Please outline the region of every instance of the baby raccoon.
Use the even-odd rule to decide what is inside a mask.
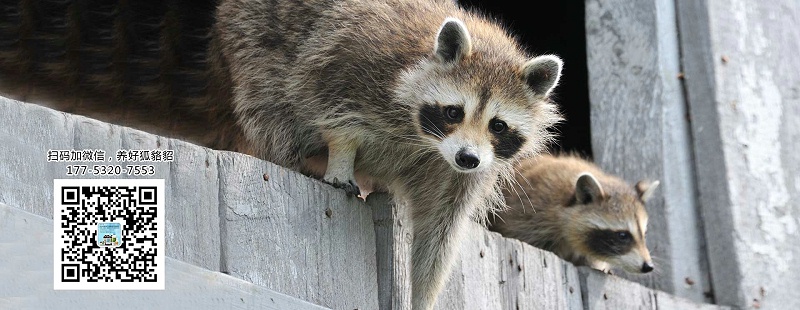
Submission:
[[[491,229],[511,238],[515,238],[552,252],[578,265],[586,265],[608,272],[612,268],[617,267],[631,273],[647,273],[655,269],[645,242],[648,218],[644,205],[660,183],[639,181],[634,188],[617,177],[606,174],[593,164],[577,157],[569,156],[543,156],[522,161],[517,168],[521,175],[516,180],[519,185],[503,190],[509,209],[499,212],[491,221]]]
[[[218,51],[227,64],[234,89],[232,106],[247,139],[262,158],[311,174],[318,173],[313,167],[325,166],[323,180],[352,194],[360,193],[354,174],[363,175],[410,207],[414,228],[411,263],[413,309],[431,309],[450,271],[461,237],[471,219],[503,203],[498,184],[511,173],[515,159],[540,151],[549,136],[546,129],[560,119],[548,96],[559,81],[562,63],[557,56],[528,57],[500,26],[465,11],[451,1],[407,0],[353,1],[290,1],[282,2],[231,0],[220,4],[215,28]]]

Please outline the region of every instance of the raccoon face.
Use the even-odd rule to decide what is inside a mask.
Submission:
[[[644,207],[644,202],[651,196],[654,189],[658,186],[658,182],[651,183],[641,182],[637,185],[637,195],[632,194],[624,194],[606,195],[600,183],[590,174],[586,173],[580,176],[576,182],[575,195],[573,199],[574,207],[585,208],[580,212],[585,215],[585,219],[581,226],[585,229],[579,234],[580,249],[588,256],[606,262],[615,267],[619,267],[630,273],[647,273],[655,269],[646,244],[647,216]]]
[[[440,103],[423,106],[419,113],[419,123],[420,129],[436,147],[445,160],[458,172],[470,172],[479,171],[491,166],[498,159],[508,159],[515,155],[522,147],[526,139],[523,133],[518,129],[523,125],[516,122],[520,121],[511,115],[504,115],[499,113],[495,115],[478,115],[470,105],[462,102],[462,104],[444,104]]]
[[[455,171],[466,173],[480,171],[500,162],[507,163],[514,157],[544,144],[546,128],[560,119],[552,105],[546,101],[546,97],[557,83],[561,73],[561,60],[554,56],[541,56],[527,62],[517,62],[518,57],[491,55],[490,51],[473,51],[472,41],[464,22],[448,17],[439,29],[431,57],[422,61],[418,66],[404,73],[400,80],[401,97],[403,101],[412,102],[416,131],[426,142],[430,143]],[[490,50],[495,47],[481,47]]]

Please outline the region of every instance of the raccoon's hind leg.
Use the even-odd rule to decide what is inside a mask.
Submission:
[[[343,189],[349,194],[356,196],[360,195],[360,190],[355,180],[354,171],[354,166],[355,158],[358,146],[358,142],[352,138],[334,137],[329,136],[328,143],[328,155],[327,168],[323,180],[335,187]]]

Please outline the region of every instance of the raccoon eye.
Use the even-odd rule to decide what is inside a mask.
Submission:
[[[445,108],[445,115],[446,115],[448,119],[455,121],[460,121],[463,116],[463,112],[460,108],[452,106],[450,106]]]
[[[626,242],[631,240],[632,238],[631,234],[629,232],[625,231],[621,232],[617,232],[617,238],[618,240]]]
[[[490,129],[494,132],[500,134],[498,133],[503,133],[507,128],[507,124],[504,122],[500,120],[494,119],[490,124]]]

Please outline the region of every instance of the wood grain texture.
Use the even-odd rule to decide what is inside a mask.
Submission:
[[[411,309],[411,263],[410,256],[413,237],[413,224],[408,213],[408,208],[404,205],[394,203],[390,195],[383,193],[375,193],[368,196],[367,204],[372,208],[376,242],[376,254],[379,302],[379,309],[404,310]]]
[[[621,275],[650,287],[662,290],[697,301],[706,301],[705,293],[710,291],[704,236],[696,199],[692,153],[692,143],[682,90],[678,76],[680,71],[680,58],[673,0],[621,1],[593,1],[587,1],[586,10],[587,43],[592,127],[592,142],[595,161],[607,172],[618,175],[632,184],[642,179],[661,180],[661,185],[647,205],[649,217],[647,240],[657,271],[645,277]]]
[[[580,275],[583,297],[584,309],[589,310],[612,309],[656,309],[661,310],[684,309],[710,310],[714,309],[721,310],[727,310],[727,307],[703,303],[698,303],[660,291],[650,289],[636,283],[614,276],[610,276],[586,267],[580,267],[578,270]]]
[[[364,202],[328,185],[264,161],[237,153],[219,152],[219,172],[220,204],[222,220],[222,261],[223,271],[245,280],[309,302],[336,309],[378,309],[378,301],[375,241],[372,212]],[[268,180],[263,180],[266,173]]]
[[[53,291],[53,257],[52,253],[53,235],[53,225],[52,220],[0,203],[0,252],[4,253],[0,259],[0,307],[7,309],[206,309],[261,309],[278,310],[327,309],[252,284],[221,273],[212,271],[170,258],[166,258],[166,289],[153,291]]]
[[[640,284],[632,282],[616,277],[606,275],[599,271],[582,266],[579,270],[581,281],[581,290],[583,295],[584,309],[588,310],[621,309],[641,309],[656,310],[656,298],[655,291],[642,286]]]
[[[0,126],[0,162],[10,162],[15,165],[0,165],[0,203],[21,202],[28,206],[17,211],[0,211],[0,222],[11,217],[8,212],[31,212],[47,218],[52,214],[52,178],[62,178],[63,165],[35,161],[36,154],[46,154],[45,143],[51,142],[64,149],[79,148],[170,149],[176,151],[176,161],[158,166],[157,177],[165,177],[167,189],[167,291],[137,295],[123,305],[169,305],[246,309],[285,309],[316,308],[295,298],[334,309],[410,309],[409,256],[412,226],[403,206],[393,204],[387,194],[374,194],[366,203],[320,182],[246,155],[214,151],[178,141],[14,101],[0,100],[0,119],[11,126]],[[474,223],[464,242],[450,280],[438,301],[437,309],[581,309],[586,305],[598,305],[596,292],[604,291],[612,302],[602,301],[604,307],[653,307],[652,297],[662,294],[625,280],[596,273],[581,277],[575,267],[552,254],[486,230]],[[17,254],[0,257],[0,304],[27,305],[37,300],[44,306],[69,304],[81,307],[115,307],[122,305],[111,299],[72,292],[52,293],[51,271],[36,272],[43,265],[52,266],[52,262],[37,263],[35,257],[53,258],[50,251],[0,241],[0,252]],[[668,297],[662,302],[668,306],[702,307],[686,300]],[[23,282],[4,283],[5,279],[17,278],[20,270],[32,275]],[[220,275],[212,270],[220,270],[242,280]],[[52,232],[42,235],[36,238],[52,238]],[[46,137],[40,140],[23,138],[28,136]],[[49,245],[53,240],[33,243]],[[105,141],[92,142],[91,136]]]
[[[0,100],[0,141],[0,163],[0,202],[21,206],[24,210],[52,219],[53,201],[53,179],[76,178],[164,178],[169,192],[166,203],[169,209],[166,213],[166,243],[167,255],[211,270],[219,270],[219,215],[217,197],[216,155],[209,150],[181,141],[157,136],[133,129],[106,123],[80,116],[63,113],[31,104],[4,99]],[[66,166],[75,164],[91,166],[95,164],[153,164],[156,174],[151,176],[66,176]],[[88,162],[47,162],[47,150],[85,150],[104,150],[107,157],[114,157],[113,161],[100,163]],[[118,150],[175,150],[175,161],[158,163],[117,161],[115,157]]]
[[[540,250],[516,240],[504,238],[498,234],[487,230],[477,224],[473,224],[467,238],[462,246],[461,253],[448,283],[437,303],[436,309],[579,309],[581,304],[581,295],[576,268],[551,253]]]
[[[662,310],[680,309],[693,310],[729,310],[729,307],[715,305],[709,304],[697,303],[672,295],[659,291],[655,292],[656,296],[656,305],[657,309]]]
[[[800,207],[796,202],[800,197],[800,128],[800,59],[796,56],[800,47],[800,2],[786,0],[765,2],[708,0],[704,1],[678,1],[678,10],[686,87],[691,115],[697,165],[698,188],[708,243],[708,252],[713,278],[714,295],[719,303],[746,309],[792,309],[800,307],[800,268],[800,234],[798,218]]]
[[[169,166],[159,172],[168,172],[166,179],[167,197],[166,201],[167,211],[166,243],[168,256],[212,270],[220,271],[220,246],[221,239],[220,234],[219,197],[217,155],[214,151],[178,140],[165,138],[148,134],[151,148],[155,139],[155,146],[175,151],[175,161],[165,164]]]
[[[47,149],[72,149],[74,137],[74,120],[68,118],[66,114],[29,104],[2,98],[0,102],[0,143],[0,162],[4,163],[0,167],[0,202],[20,207],[29,212],[52,219],[53,209],[53,179],[64,177],[66,164],[60,163],[46,163]]]
[[[0,163],[0,202],[22,206],[24,210],[52,219],[53,179],[65,177],[66,163],[47,163],[47,149],[103,149],[108,157],[123,149],[169,149],[175,151],[175,160],[170,163],[155,163],[156,178],[165,178],[167,188],[166,237],[167,256],[212,270],[222,270],[247,280],[290,295],[335,308],[377,309],[375,246],[372,212],[364,203],[326,185],[260,160],[241,154],[214,151],[177,140],[160,137],[132,129],[55,111],[35,105],[0,99],[0,143]],[[269,183],[263,180],[264,172],[271,176]],[[327,218],[325,212],[331,208],[332,216]],[[129,164],[115,161],[110,164]]]

